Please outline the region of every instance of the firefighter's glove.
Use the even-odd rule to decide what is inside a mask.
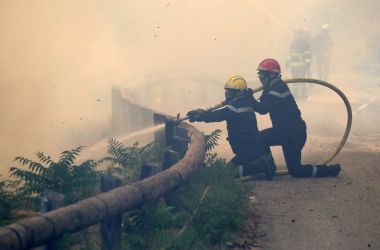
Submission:
[[[244,94],[245,96],[249,101],[250,105],[254,105],[253,106],[257,104],[258,102],[255,98],[253,94],[253,90],[251,88],[247,88],[249,89],[245,90]]]
[[[189,116],[189,121],[191,122],[202,121],[206,113],[206,110],[202,109],[194,109],[196,110],[189,111],[187,114],[188,118]]]

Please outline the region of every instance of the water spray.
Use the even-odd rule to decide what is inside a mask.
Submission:
[[[83,161],[87,159],[87,157],[95,158],[99,158],[103,156],[105,151],[108,146],[108,144],[107,139],[103,139],[85,149],[82,153],[77,159],[79,161]],[[160,124],[145,128],[122,136],[120,136],[116,137],[117,140],[121,142],[130,140],[130,139],[138,137],[147,134],[152,133],[164,128],[165,124]]]

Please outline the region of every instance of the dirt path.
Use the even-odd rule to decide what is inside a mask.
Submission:
[[[343,167],[342,175],[337,178],[319,179],[295,179],[288,176],[277,177],[272,181],[256,181],[253,193],[254,200],[256,204],[257,225],[257,241],[263,249],[290,249],[295,250],[300,249],[380,249],[380,152],[377,147],[367,148],[358,142],[349,144],[345,150],[337,157],[337,161],[341,163]]]

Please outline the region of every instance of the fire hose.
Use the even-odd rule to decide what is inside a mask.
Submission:
[[[339,143],[334,151],[325,159],[318,164],[324,165],[328,163],[334,159],[339,153],[341,151],[347,140],[351,129],[352,123],[352,111],[351,106],[348,99],[342,91],[332,84],[325,81],[315,79],[307,78],[295,78],[293,79],[287,79],[283,81],[288,84],[293,83],[310,83],[323,86],[328,88],[332,90],[340,96],[343,101],[346,108],[347,114],[347,119],[345,131]],[[226,104],[222,103],[216,105],[207,110],[210,111],[223,107]],[[281,175],[288,174],[288,171],[284,170],[285,171],[277,171],[275,175]],[[263,86],[260,87],[255,89],[254,88],[253,93],[256,93],[263,90]],[[190,118],[186,116],[186,117],[179,119],[178,122],[183,121]]]
[[[324,165],[328,163],[334,159],[339,153],[341,151],[347,140],[351,129],[352,123],[352,111],[350,103],[348,99],[344,93],[342,91],[332,84],[328,82],[320,80],[308,78],[296,78],[292,79],[287,79],[283,81],[288,84],[293,83],[310,83],[323,86],[328,88],[332,90],[337,94],[338,94],[343,101],[347,112],[347,118],[345,131],[340,141],[335,150],[329,156],[319,163],[319,164]],[[288,174],[288,171],[284,170],[285,171],[278,171],[277,170],[276,175],[281,175]],[[255,89],[254,88],[253,92],[256,93],[263,90],[263,86]]]

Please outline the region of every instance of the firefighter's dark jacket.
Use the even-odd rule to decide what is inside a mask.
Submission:
[[[269,153],[269,147],[265,148],[260,138],[257,123],[256,116],[253,107],[249,106],[250,102],[249,97],[241,97],[243,98],[234,99],[228,102],[226,102],[224,107],[210,112],[207,112],[203,115],[201,120],[205,122],[218,122],[225,121],[227,122],[228,140],[231,146],[233,152],[238,157],[240,162],[244,162],[248,160],[254,160],[263,155]]]
[[[293,130],[306,130],[306,125],[301,116],[301,113],[290,90],[286,83],[281,80],[280,77],[269,84],[269,88],[264,88],[263,92],[260,98],[260,102],[253,98],[250,99],[251,104],[250,106],[254,108],[255,111],[261,114],[265,114],[269,113],[273,128],[277,130],[281,134],[285,133],[289,133],[291,134]]]

